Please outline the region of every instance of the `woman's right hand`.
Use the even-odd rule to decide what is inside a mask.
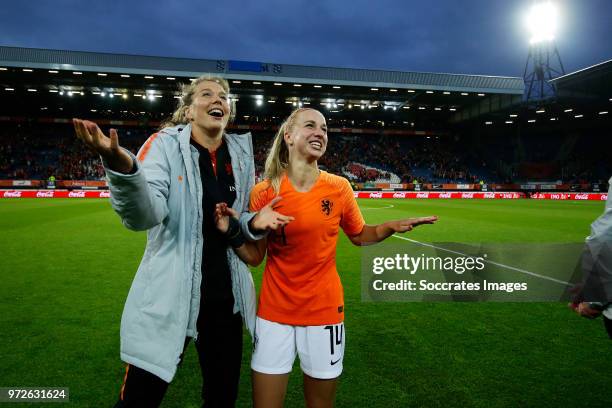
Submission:
[[[111,170],[123,173],[130,173],[133,166],[132,158],[119,146],[118,139],[118,135],[115,129],[110,129],[110,137],[103,134],[103,133],[96,123],[89,121],[74,118],[73,123],[77,137],[84,143],[89,150],[100,155],[106,162]]]
[[[279,196],[272,200],[258,212],[251,222],[251,226],[257,231],[275,230],[284,226],[294,220],[294,217],[282,214],[274,210],[276,205],[283,199]]]

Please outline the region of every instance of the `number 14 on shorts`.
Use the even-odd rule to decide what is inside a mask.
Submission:
[[[336,353],[336,349],[343,351],[342,347],[343,343],[344,333],[344,327],[343,323],[335,325],[330,325],[324,326],[324,330],[329,330],[329,337],[330,353],[332,358],[330,362],[332,366],[339,362],[343,356],[342,352],[338,353],[339,355],[335,361],[334,359]]]

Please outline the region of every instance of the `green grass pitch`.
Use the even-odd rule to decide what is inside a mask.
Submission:
[[[337,261],[345,290],[346,308],[347,348],[337,398],[337,407],[612,407],[612,394],[606,391],[612,382],[612,352],[601,322],[581,319],[560,303],[362,303],[360,285],[360,251],[342,235],[338,245]],[[115,404],[125,369],[119,358],[119,324],[125,298],[145,245],[145,234],[126,231],[106,200],[84,199],[0,199],[0,386],[70,387],[70,406],[109,407]],[[359,200],[368,224],[407,216],[439,215],[437,225],[420,227],[405,235],[421,242],[582,242],[592,221],[603,212],[604,202],[589,202],[450,200]],[[195,348],[191,345],[164,402],[163,407],[199,407],[200,377]],[[250,406],[249,338],[245,335],[243,368],[238,406]],[[303,406],[300,371],[297,363],[289,383],[286,407]],[[259,284],[263,267],[254,270],[255,281]]]

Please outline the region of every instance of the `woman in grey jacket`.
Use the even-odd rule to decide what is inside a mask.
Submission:
[[[253,333],[255,318],[255,290],[248,266],[237,256],[237,252],[250,263],[260,263],[261,255],[254,258],[246,249],[245,238],[252,241],[262,237],[257,233],[282,226],[292,219],[272,210],[273,203],[255,215],[247,213],[249,192],[255,182],[251,134],[233,135],[224,133],[232,112],[227,81],[213,77],[201,77],[185,86],[177,110],[160,131],[149,138],[136,156],[119,146],[117,131],[110,129],[110,137],[105,136],[95,123],[73,119],[77,137],[102,157],[111,193],[111,204],[127,228],[138,231],[147,230],[147,246],[127,298],[121,322],[121,359],[127,363],[126,374],[117,407],[158,407],[173,376],[189,338],[195,339],[203,377],[202,395],[205,406],[218,407],[234,406],[237,394],[242,348],[242,317],[249,332]],[[220,202],[228,203],[241,217],[224,234],[215,229],[214,206]]]

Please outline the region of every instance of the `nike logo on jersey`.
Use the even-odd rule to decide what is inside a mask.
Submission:
[[[340,360],[341,362],[341,358],[335,361],[331,360],[333,361],[330,361],[330,363],[332,366],[339,362]]]

